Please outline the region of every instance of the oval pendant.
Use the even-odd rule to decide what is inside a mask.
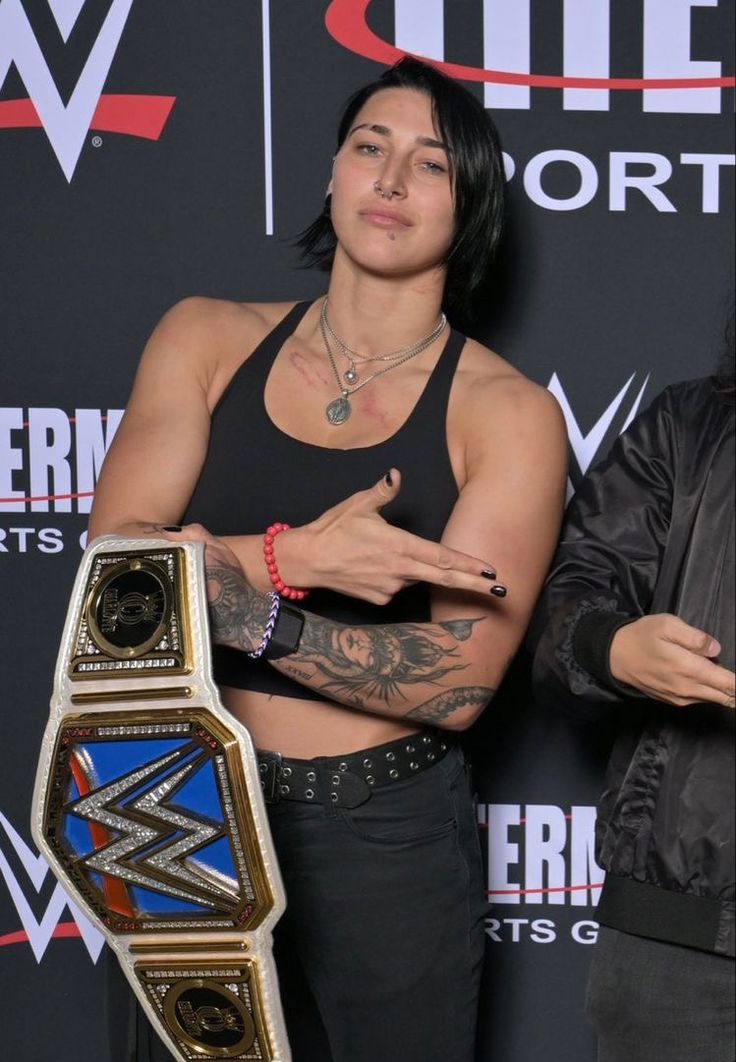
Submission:
[[[337,426],[345,422],[350,416],[352,411],[350,403],[347,397],[343,395],[332,401],[328,404],[325,411],[327,419],[330,423]]]

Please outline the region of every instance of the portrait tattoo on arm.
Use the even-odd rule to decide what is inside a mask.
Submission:
[[[439,723],[461,708],[485,704],[493,694],[492,690],[480,687],[447,688],[420,706],[404,712],[396,711],[397,702],[416,701],[417,689],[420,685],[446,686],[453,673],[464,670],[468,665],[459,658],[458,643],[468,640],[480,618],[436,623],[354,627],[336,624],[307,613],[297,656],[278,660],[278,668],[298,679],[300,666],[307,662],[314,666],[314,674],[309,686],[323,691],[327,696],[360,709],[379,713],[390,705],[394,710],[387,714],[430,723]]]
[[[488,687],[454,684],[454,675],[468,668],[458,647],[469,640],[483,617],[439,622],[354,626],[340,624],[306,612],[297,652],[273,661],[275,668],[332,700],[360,710],[437,726],[462,709],[484,707],[495,691]],[[269,599],[254,589],[240,568],[217,556],[207,560],[206,573],[212,637],[215,642],[249,652],[260,642],[269,614]],[[438,687],[438,692],[424,700],[428,687]]]

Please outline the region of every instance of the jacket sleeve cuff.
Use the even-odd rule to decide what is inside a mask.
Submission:
[[[607,611],[603,612],[594,611],[581,616],[576,625],[572,637],[572,651],[577,664],[602,686],[620,692],[632,693],[633,691],[619,683],[612,675],[610,669],[610,646],[616,632],[622,627],[634,621],[635,617],[623,613]]]

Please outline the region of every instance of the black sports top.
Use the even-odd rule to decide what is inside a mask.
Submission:
[[[260,534],[275,520],[299,527],[359,490],[371,487],[393,466],[401,470],[402,482],[399,497],[381,511],[384,518],[393,525],[438,542],[458,496],[447,447],[446,424],[449,393],[465,337],[451,330],[436,366],[408,419],[389,439],[372,446],[343,449],[322,447],[296,440],[278,428],[266,413],[264,390],[275,357],[308,310],[310,302],[298,303],[235,372],[212,416],[208,454],[183,521],[201,523],[217,536]],[[430,615],[428,586],[419,583],[400,592],[385,606],[380,607],[327,590],[313,589],[306,606],[310,612],[351,625],[427,621]],[[214,647],[214,676],[221,685],[305,699],[325,699],[287,678],[262,661],[254,661],[238,650]]]

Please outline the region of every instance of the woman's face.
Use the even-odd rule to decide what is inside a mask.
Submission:
[[[404,276],[440,269],[454,234],[454,207],[448,154],[434,127],[430,97],[413,89],[391,88],[377,91],[359,111],[335,159],[330,190],[332,194],[331,216],[340,249],[355,263],[373,273]]]
[[[371,637],[363,628],[340,627],[336,631],[333,642],[335,650],[350,663],[358,665],[366,672],[373,673],[376,677],[392,674],[400,660],[400,647],[395,639]]]

